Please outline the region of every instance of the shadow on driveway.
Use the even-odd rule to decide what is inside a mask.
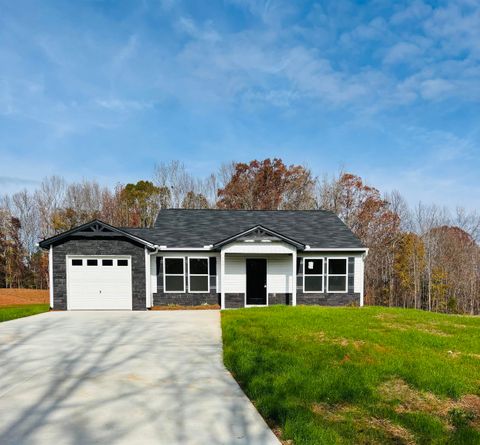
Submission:
[[[218,311],[181,311],[175,312],[53,312],[0,324],[0,445],[43,444],[132,444],[203,444],[208,445],[225,444],[266,445],[280,444],[222,364],[221,337]]]

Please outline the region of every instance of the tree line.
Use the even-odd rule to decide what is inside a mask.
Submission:
[[[316,177],[308,167],[300,165],[286,165],[278,158],[245,163],[231,161],[203,178],[194,177],[179,160],[156,165],[152,178],[128,184],[119,184],[112,188],[99,185],[95,180],[69,183],[59,176],[46,177],[34,191],[23,190],[0,199],[0,287],[46,288],[48,284],[48,256],[37,247],[38,241],[96,218],[119,227],[151,227],[160,208],[277,209],[324,209],[334,212],[370,250],[366,260],[365,303],[423,309],[441,312],[479,314],[480,309],[480,216],[475,212],[468,212],[461,208],[452,211],[437,205],[418,204],[411,208],[398,191],[382,194],[379,190],[365,183],[359,176],[346,172],[323,178]]]

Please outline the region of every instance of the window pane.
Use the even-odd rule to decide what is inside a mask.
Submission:
[[[329,264],[329,274],[346,274],[347,267],[347,263],[346,259],[329,259],[328,266]]]
[[[120,266],[128,266],[128,260],[124,259],[125,260],[119,260],[121,259],[117,260],[117,265]]]
[[[97,266],[98,263],[97,259],[88,259],[87,262],[87,266]]]
[[[323,277],[319,276],[305,276],[305,291],[310,292],[314,291],[321,292],[322,290],[322,283]]]
[[[346,276],[329,276],[328,281],[329,279],[329,285],[328,289],[330,292],[339,291],[346,291]]]
[[[321,259],[310,259],[304,258],[305,264],[305,275],[309,275],[310,274],[314,275],[323,274],[323,260]]]
[[[113,260],[111,259],[103,259],[102,261],[102,265],[105,266],[113,266]]]
[[[183,268],[183,258],[166,258],[165,261],[165,273],[168,274],[182,274],[184,273]]]
[[[208,259],[200,259],[192,258],[194,259],[189,259],[190,270],[189,271],[190,274],[208,274]]]
[[[83,263],[82,259],[72,259],[72,265],[75,266],[82,266],[83,264]]]
[[[182,276],[165,276],[165,290],[166,292],[173,291],[184,291],[184,277]]]
[[[190,291],[191,291],[200,292],[198,291],[208,292],[208,276],[191,276],[190,279]]]

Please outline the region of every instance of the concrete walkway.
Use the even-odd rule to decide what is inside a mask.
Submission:
[[[0,323],[0,445],[122,444],[135,445],[161,444],[176,445],[203,444],[279,445],[278,441],[222,363],[221,338],[219,311],[182,311],[174,312],[56,312]]]

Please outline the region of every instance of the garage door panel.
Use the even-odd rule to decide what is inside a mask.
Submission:
[[[132,310],[132,284],[131,257],[97,257],[93,256],[77,257],[74,258],[67,258],[67,278],[68,282],[67,299],[67,305],[68,309],[98,309],[113,310],[117,309]],[[128,266],[118,266],[117,260],[128,260]],[[102,259],[113,260],[113,265],[102,265]],[[82,265],[72,265],[72,259],[82,259]],[[87,259],[97,259],[97,265],[87,265]]]

